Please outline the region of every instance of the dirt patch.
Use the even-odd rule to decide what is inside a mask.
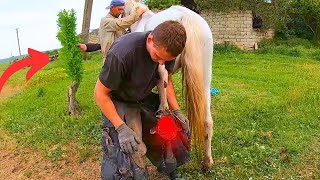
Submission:
[[[82,163],[70,161],[68,162],[62,162],[58,164],[53,163],[42,156],[37,152],[25,148],[23,149],[18,147],[16,142],[11,138],[5,132],[1,131],[1,135],[0,140],[2,142],[0,146],[0,175],[1,179],[66,179],[100,179],[99,162],[93,160],[89,158],[84,162]]]
[[[63,147],[69,150],[67,154],[68,158],[57,163],[51,161],[39,154],[42,154],[34,150],[19,147],[15,140],[8,135],[4,130],[0,130],[0,179],[16,180],[25,179],[46,179],[50,180],[57,179],[62,179],[71,180],[78,179],[100,179],[100,160],[91,158],[93,157],[99,157],[99,154],[95,154],[88,158],[83,162],[79,163],[79,152],[73,148],[70,149],[74,144],[71,144],[67,147]],[[148,169],[150,177],[149,179],[154,179],[163,180],[167,179],[165,175],[157,173],[155,166],[149,165]]]
[[[315,180],[320,178],[320,137],[316,137],[311,144],[312,145],[303,152],[300,156],[298,160],[295,160],[294,164],[291,166],[282,170],[275,174],[274,180],[275,179],[302,179]],[[288,163],[290,161],[286,161],[286,158],[282,156],[284,155],[283,150],[281,150],[282,154],[280,153],[284,162]],[[287,153],[286,151],[285,154]]]
[[[16,86],[4,85],[0,94],[0,102],[22,91],[23,90],[23,86]]]
[[[319,157],[320,151],[320,136],[313,141],[312,145],[305,153],[301,158],[301,161],[294,167],[294,171],[298,172],[300,178],[301,177],[303,179],[319,179],[320,177],[320,155]]]

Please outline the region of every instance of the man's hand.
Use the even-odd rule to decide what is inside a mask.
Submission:
[[[78,44],[78,49],[79,47],[82,52],[86,52],[87,48],[88,47],[84,44]]]
[[[138,149],[138,144],[142,143],[142,141],[138,138],[137,137],[136,133],[124,123],[121,125],[116,129],[118,133],[118,140],[119,138],[120,147],[122,151],[128,153],[132,153]]]
[[[180,109],[176,109],[178,110],[174,110],[173,113],[173,114],[180,123],[181,126],[185,133],[186,131],[186,133],[190,132],[189,120],[183,115]]]
[[[138,6],[136,10],[137,14],[139,17],[145,12],[149,9],[145,8],[143,8]]]

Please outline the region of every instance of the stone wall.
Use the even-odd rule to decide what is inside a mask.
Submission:
[[[253,50],[256,43],[260,42],[260,40],[264,38],[268,39],[273,38],[274,34],[273,30],[269,29],[270,30],[254,29],[252,27],[252,15],[251,11],[233,11],[235,12],[223,13],[213,13],[207,12],[200,14],[208,23],[213,33],[214,39],[217,44],[229,43],[233,44],[242,49],[249,50]]]
[[[99,34],[99,29],[93,29],[95,30],[91,30],[89,34],[89,37],[88,42],[91,43],[99,43],[99,37],[98,32]]]
[[[253,50],[256,43],[260,42],[261,39],[266,38],[266,39],[273,38],[274,34],[273,30],[269,30],[255,29],[252,28],[252,15],[251,11],[236,11],[228,13],[217,13],[205,12],[200,14],[208,23],[213,33],[215,43],[218,44],[228,43],[233,44],[242,49],[249,50]],[[99,43],[98,32],[98,28],[90,32],[89,38],[89,42],[94,43]]]

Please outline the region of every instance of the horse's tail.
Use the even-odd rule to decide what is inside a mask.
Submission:
[[[198,25],[196,24],[197,20],[194,15],[190,13],[190,14],[182,16],[182,23],[186,30],[187,36],[187,40],[185,49],[182,53],[181,60],[182,77],[183,89],[185,98],[185,102],[188,114],[188,118],[190,122],[192,143],[195,148],[197,157],[200,157],[200,153],[204,148],[205,130],[204,126],[206,111],[206,105],[204,87],[203,67],[202,62],[202,54],[201,45],[203,37],[200,37],[203,35],[202,31]]]

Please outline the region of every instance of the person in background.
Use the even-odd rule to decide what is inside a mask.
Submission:
[[[135,11],[133,13],[126,17],[122,18],[120,16],[124,11],[124,7],[125,3],[124,0],[112,0],[110,4],[106,9],[110,9],[109,13],[104,17],[101,20],[99,30],[99,38],[100,44],[94,44],[90,43],[86,44],[79,44],[78,47],[84,52],[90,52],[95,51],[101,49],[103,59],[103,63],[106,58],[107,53],[111,46],[114,41],[118,38],[124,34],[126,28],[128,28],[138,20],[139,18],[147,9],[141,8],[142,7],[137,7]]]

